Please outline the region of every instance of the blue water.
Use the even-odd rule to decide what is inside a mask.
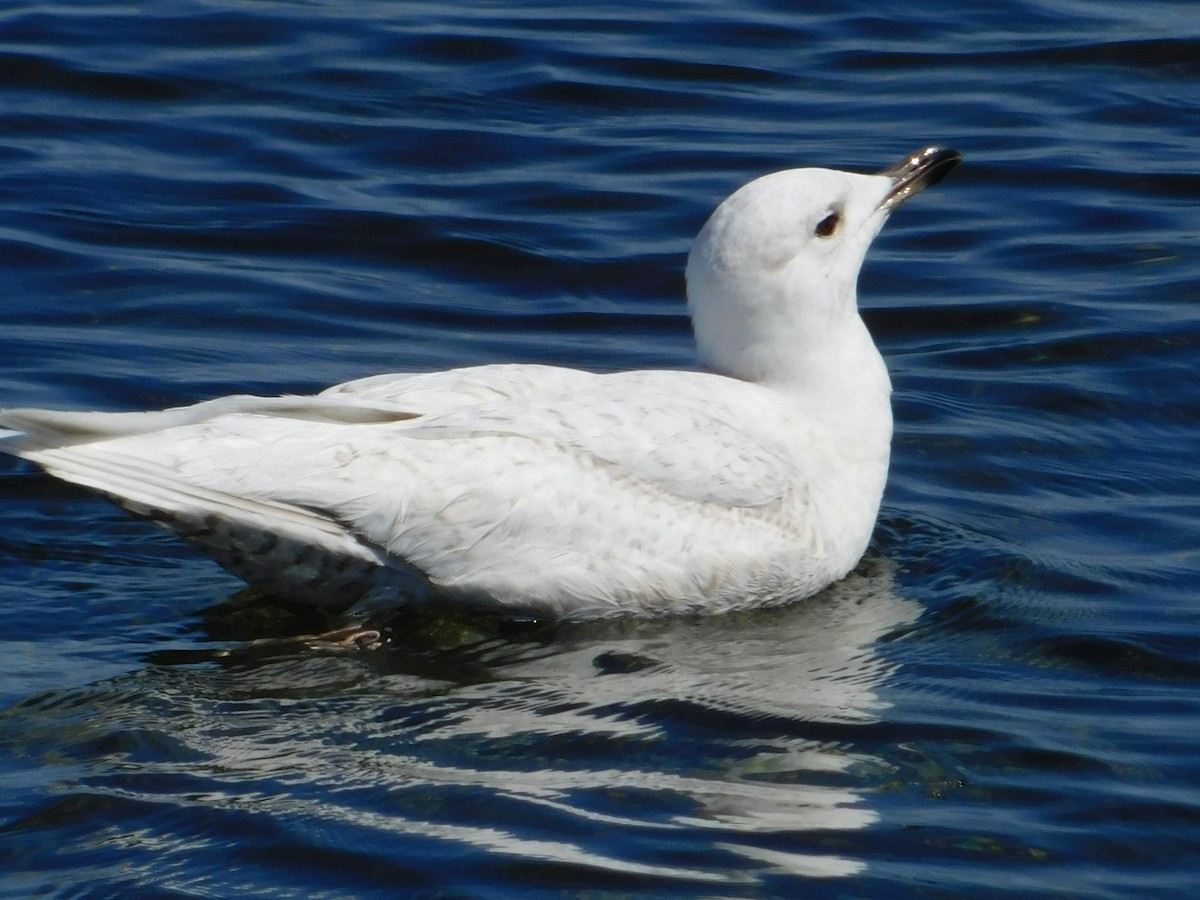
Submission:
[[[177,405],[228,392],[297,392],[372,373],[515,360],[610,368],[689,365],[692,351],[682,300],[684,254],[711,207],[742,182],[770,170],[808,164],[875,170],[928,142],[960,148],[967,162],[892,218],[868,258],[859,293],[896,383],[894,464],[874,544],[858,574],[815,599],[780,611],[715,619],[564,627],[400,616],[378,653],[313,650],[289,637],[340,624],[259,596],[164,533],[19,462],[0,460],[0,892],[3,897],[1191,897],[1200,879],[1200,501],[1195,374],[1200,368],[1200,14],[1192,0],[941,3],[540,3],[208,2],[152,4],[4,4],[0,22],[0,405],[133,409]]]

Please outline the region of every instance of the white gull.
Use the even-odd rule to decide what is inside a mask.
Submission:
[[[341,384],[312,397],[233,396],[160,412],[114,413],[11,409],[0,413],[0,450],[33,461],[57,477],[97,490],[126,509],[171,529],[237,576],[271,593],[338,609],[357,603],[441,602],[557,617],[723,611],[776,604],[810,595],[849,573],[867,547],[885,484],[892,429],[889,374],[857,310],[856,282],[867,248],[892,210],[958,164],[957,151],[928,146],[873,176],[812,168],[781,171],[750,182],[719,205],[696,239],[687,263],[688,303],[703,371],[644,370],[605,374],[537,365],[489,365],[422,374],[389,374]]]

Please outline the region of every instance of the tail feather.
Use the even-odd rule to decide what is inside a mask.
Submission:
[[[163,465],[95,444],[22,451],[20,455],[43,466],[51,475],[97,491],[131,513],[152,520],[183,538],[236,576],[268,592],[327,607],[342,608],[383,593],[404,593],[417,600],[426,596],[430,586],[421,572],[363,541],[337,520],[305,508],[267,499],[240,497],[185,482]]]
[[[0,410],[0,450],[18,455],[47,448],[62,447],[106,439],[147,433],[204,422],[223,415],[252,414],[316,421],[356,424],[386,423],[416,418],[414,413],[301,396],[267,397],[236,395],[199,403],[191,406],[148,412],[88,412],[17,408]]]

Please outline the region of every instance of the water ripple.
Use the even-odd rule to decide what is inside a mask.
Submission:
[[[1076,0],[948,8],[924,1],[885,11],[829,2],[629,5],[532,3],[486,9],[349,0],[334,4],[13,5],[0,12],[0,260],[8,301],[0,311],[0,403],[117,409],[175,405],[227,392],[306,390],[369,373],[519,359],[603,368],[691,363],[681,270],[688,242],[716,201],[753,175],[796,164],[878,167],[925,141],[942,140],[967,154],[954,179],[898,214],[875,245],[859,285],[869,324],[892,365],[898,419],[892,475],[869,566],[852,583],[808,606],[719,622],[626,623],[589,631],[503,623],[395,619],[375,654],[316,649],[299,636],[344,624],[256,597],[163,535],[14,461],[0,461],[4,713],[0,713],[0,852],[7,894],[324,896],[452,893],[467,896],[891,896],[915,892],[979,896],[1190,896],[1200,821],[1195,800],[1197,485],[1194,462],[1200,253],[1195,248],[1197,27],[1189,2]]]

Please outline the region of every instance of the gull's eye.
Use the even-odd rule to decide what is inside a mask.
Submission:
[[[841,221],[841,214],[835,211],[830,213],[819,222],[816,227],[814,232],[817,237],[824,238],[830,238],[837,230]]]

